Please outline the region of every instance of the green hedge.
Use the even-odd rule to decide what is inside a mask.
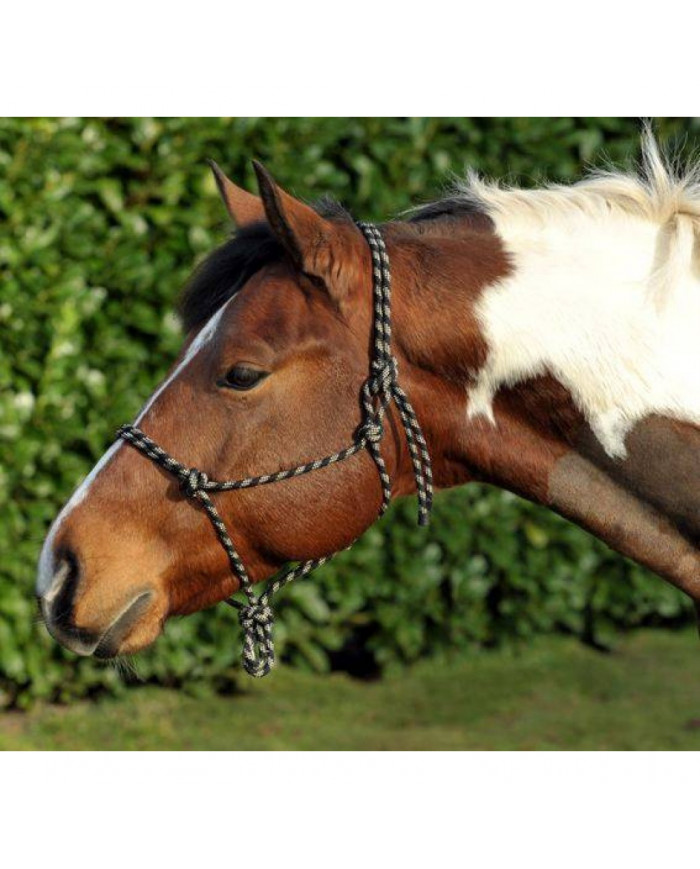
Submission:
[[[279,181],[301,197],[335,194],[359,216],[376,220],[437,195],[468,163],[489,174],[529,183],[542,178],[569,180],[603,153],[617,161],[638,153],[638,123],[623,119],[431,119],[0,120],[0,702],[26,704],[33,698],[71,698],[104,688],[119,691],[123,679],[113,667],[82,660],[60,650],[38,623],[33,595],[34,572],[41,540],[55,512],[112,439],[117,424],[133,417],[177,352],[181,340],[172,303],[194,263],[225,237],[228,227],[204,159],[214,156],[236,180],[253,188],[250,157],[262,158]],[[313,579],[283,593],[277,637],[286,659],[321,670],[332,660],[340,666],[392,665],[444,650],[509,642],[538,632],[566,630],[591,638],[596,631],[653,620],[680,620],[689,610],[679,594],[556,517],[502,492],[475,487],[440,495],[431,531],[415,528],[412,503],[399,505],[355,547]],[[221,607],[170,623],[163,638],[133,663],[140,678],[171,684],[226,686],[237,673],[239,645],[234,613]],[[662,139],[698,131],[692,122],[672,120],[659,124]]]

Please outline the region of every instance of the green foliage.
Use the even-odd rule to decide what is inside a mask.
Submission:
[[[25,704],[35,697],[67,699],[105,688],[118,692],[122,683],[115,670],[65,653],[37,625],[32,590],[40,542],[57,510],[112,439],[117,425],[134,416],[174,357],[181,341],[172,303],[194,264],[229,231],[204,159],[214,157],[238,182],[254,188],[250,157],[262,159],[285,186],[301,197],[335,194],[358,216],[377,220],[434,197],[469,164],[487,174],[527,183],[542,179],[567,180],[579,175],[583,164],[605,157],[623,161],[638,153],[638,124],[630,119],[272,119],[0,120],[0,681],[1,701]],[[317,670],[329,667],[328,652],[358,642],[384,666],[451,647],[498,644],[558,629],[590,637],[592,629],[682,618],[689,610],[679,594],[556,517],[502,492],[476,487],[440,495],[431,531],[414,527],[414,504],[400,504],[351,551],[309,582],[283,592],[277,640],[288,660]],[[136,667],[142,679],[167,684],[226,683],[237,671],[238,647],[233,612],[220,608],[172,622],[153,650],[138,657]],[[674,119],[658,125],[662,140],[695,130],[692,123]]]

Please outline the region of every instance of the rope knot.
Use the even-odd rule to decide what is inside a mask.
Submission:
[[[186,468],[180,477],[180,486],[183,493],[186,497],[191,499],[196,498],[200,491],[205,490],[209,480],[208,476],[203,472],[195,468]]]
[[[244,631],[248,632],[260,629],[266,629],[270,627],[274,624],[274,614],[270,606],[266,604],[255,603],[241,608],[239,614],[239,621]]]
[[[360,428],[358,433],[361,438],[365,439],[368,443],[375,444],[379,444],[382,439],[384,431],[383,424],[375,418],[367,419]]]
[[[258,602],[239,608],[239,621],[244,634],[243,655],[242,661],[244,668],[249,675],[259,677],[265,676],[273,667],[275,660],[274,645],[272,635],[272,631],[274,624],[274,614],[269,604]]]
[[[396,381],[398,373],[398,368],[396,360],[392,357],[388,358],[373,360],[371,366],[373,374],[372,380],[374,393],[384,392],[388,392]]]

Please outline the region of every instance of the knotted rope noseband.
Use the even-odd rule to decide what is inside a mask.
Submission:
[[[247,571],[211,498],[211,493],[223,492],[251,488],[294,478],[342,461],[366,449],[371,455],[377,467],[383,490],[383,497],[379,515],[384,515],[391,498],[391,481],[380,449],[387,409],[391,401],[395,403],[405,432],[418,494],[418,523],[427,525],[432,504],[433,488],[430,456],[418,420],[406,395],[398,383],[398,364],[391,352],[391,279],[388,256],[380,230],[372,224],[357,223],[370,247],[372,257],[374,313],[374,344],[370,373],[361,390],[363,420],[351,445],[342,450],[311,462],[270,474],[229,481],[213,481],[201,470],[185,466],[173,458],[135,425],[123,425],[116,434],[159,466],[175,476],[185,497],[201,506],[208,515],[247,603],[231,598],[225,602],[237,609],[244,637],[243,666],[249,674],[256,677],[267,675],[274,663],[273,623],[274,617],[270,604],[271,597],[292,580],[304,577],[335,556],[337,552],[287,568],[271,580],[260,596],[256,595]]]

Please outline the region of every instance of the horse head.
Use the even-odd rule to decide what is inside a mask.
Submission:
[[[311,461],[348,444],[362,421],[360,393],[368,371],[372,332],[372,270],[369,246],[355,223],[338,206],[315,210],[284,192],[257,163],[260,197],[238,188],[214,165],[221,196],[239,232],[203,263],[186,289],[181,308],[187,336],[181,355],[136,420],[136,424],[170,453],[217,480],[258,476]],[[42,551],[37,592],[47,628],[59,641],[78,653],[106,657],[139,649],[155,639],[169,615],[190,613],[228,598],[239,586],[202,510],[192,509],[174,478],[118,439],[79,488],[54,523]],[[371,457],[365,453],[343,463],[277,485],[218,494],[217,507],[253,583],[268,577],[289,561],[314,559],[347,546],[375,520],[382,502],[382,489]],[[382,452],[395,491],[409,490],[405,451],[390,410]]]

